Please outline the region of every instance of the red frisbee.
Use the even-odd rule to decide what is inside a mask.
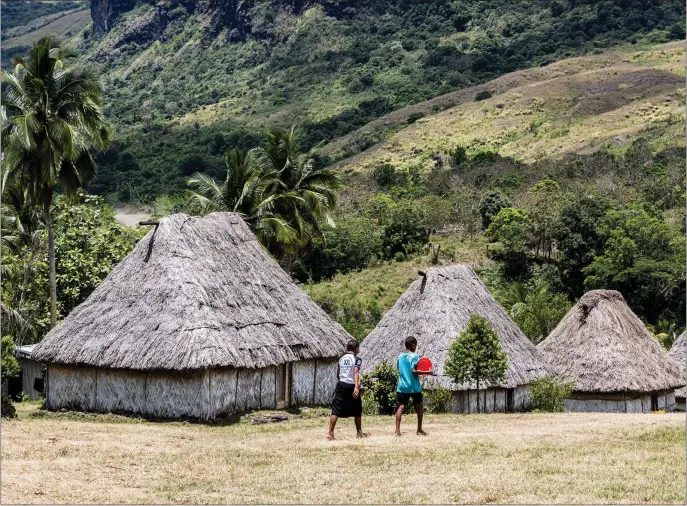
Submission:
[[[430,359],[425,357],[419,358],[416,368],[419,374],[431,374],[433,367],[433,365]]]

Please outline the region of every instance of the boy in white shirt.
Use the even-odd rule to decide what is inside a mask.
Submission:
[[[337,371],[338,382],[336,388],[332,405],[332,413],[330,417],[329,430],[327,439],[334,440],[334,431],[337,420],[339,417],[343,418],[354,417],[354,419],[358,438],[367,437],[368,433],[363,433],[361,428],[362,402],[360,394],[360,368],[362,363],[361,359],[357,357],[359,350],[359,342],[353,339],[347,342],[347,351],[339,360]]]

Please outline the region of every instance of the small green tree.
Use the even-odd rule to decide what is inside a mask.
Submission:
[[[546,376],[535,380],[531,383],[531,396],[535,409],[548,412],[563,412],[564,408],[564,399],[570,397],[574,384],[563,381],[559,378],[552,376]]]
[[[503,209],[511,206],[510,202],[502,192],[498,190],[492,190],[485,194],[479,203],[479,212],[481,216],[483,228],[487,229],[496,215]]]
[[[459,337],[452,342],[448,351],[448,357],[445,364],[446,374],[459,384],[475,382],[478,392],[481,381],[486,381],[493,385],[499,384],[505,381],[507,368],[507,354],[502,351],[496,332],[488,321],[478,314],[471,314],[469,322]],[[477,409],[480,413],[479,395],[477,395]]]
[[[382,360],[375,368],[373,372],[363,375],[361,385],[363,392],[369,391],[373,394],[364,394],[365,398],[368,402],[373,401],[379,414],[393,414],[395,409],[395,398],[398,381],[398,371],[394,366]]]

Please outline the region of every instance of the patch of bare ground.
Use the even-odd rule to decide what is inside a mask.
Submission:
[[[21,419],[2,424],[2,496],[5,503],[487,503],[685,503],[685,443],[684,414],[617,415],[597,414],[428,415],[426,422],[427,438],[414,436],[412,415],[405,419],[403,438],[394,438],[392,417],[365,417],[364,425],[373,435],[363,441],[355,438],[351,421],[341,420],[337,429],[337,442],[325,440],[327,417],[315,416],[324,410],[276,424],[255,425],[245,422],[223,426],[176,423],[152,423],[103,415],[83,417],[54,414],[41,417],[31,416],[31,408],[20,408]]]

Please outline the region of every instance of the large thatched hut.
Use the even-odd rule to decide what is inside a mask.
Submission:
[[[412,284],[361,345],[361,356],[363,360],[363,372],[370,372],[382,360],[394,365],[397,357],[404,349],[403,340],[410,335],[418,339],[418,353],[432,359],[438,377],[430,379],[453,392],[452,410],[457,413],[472,413],[477,411],[477,392],[474,385],[456,384],[444,374],[444,364],[450,344],[458,337],[468,323],[471,314],[476,313],[487,319],[496,330],[502,348],[508,355],[507,379],[504,385],[493,386],[480,384],[480,409],[487,412],[523,411],[528,405],[528,386],[534,379],[552,373],[551,369],[534,346],[511,319],[507,313],[493,298],[487,289],[470,267],[465,265],[454,265],[446,267],[429,269]]]
[[[566,380],[575,384],[572,398],[565,400],[565,409],[569,411],[646,412],[662,409],[673,410],[675,402],[674,390],[685,384],[679,367],[673,362],[637,316],[631,310],[619,292],[608,290],[594,290],[585,294],[552,332],[538,347],[554,368]]]
[[[687,331],[684,331],[675,342],[669,351],[669,355],[673,360],[683,371],[683,379],[687,379]],[[686,407],[685,403],[685,399],[687,392],[687,387],[683,387],[675,391],[675,408],[684,412]]]
[[[204,419],[252,409],[328,403],[336,382],[336,359],[350,336],[292,282],[290,278],[264,250],[239,215],[218,212],[201,218],[177,214],[161,220],[136,246],[132,253],[116,266],[104,282],[36,347],[32,357],[47,364],[47,405],[49,409],[71,408],[90,411],[138,413],[156,417],[196,417]]]

